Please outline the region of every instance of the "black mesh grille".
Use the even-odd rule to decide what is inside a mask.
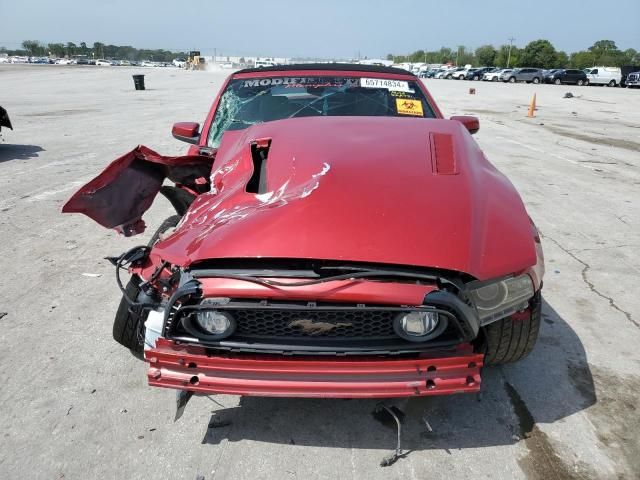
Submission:
[[[248,309],[231,311],[237,322],[237,329],[234,336],[249,337],[279,337],[328,338],[392,338],[396,336],[393,329],[393,321],[399,312],[395,311],[379,311],[375,310],[351,311],[267,310],[254,310]]]

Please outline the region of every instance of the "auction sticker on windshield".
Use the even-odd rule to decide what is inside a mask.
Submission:
[[[365,78],[361,78],[360,85],[361,87],[370,88],[386,89],[392,91],[401,91],[408,92],[410,91],[409,86],[407,81],[403,81],[383,79]]]

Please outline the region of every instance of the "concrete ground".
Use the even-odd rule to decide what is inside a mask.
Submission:
[[[227,396],[193,398],[180,421],[173,423],[175,392],[146,386],[145,367],[111,339],[112,318],[120,296],[113,277],[113,268],[103,259],[149,238],[122,239],[80,215],[60,215],[62,202],[113,159],[140,143],[166,154],[182,153],[186,147],[169,136],[172,122],[203,119],[226,73],[145,69],[148,91],[134,92],[130,68],[1,65],[0,69],[1,103],[9,112],[15,131],[4,130],[0,151],[0,345],[0,479],[73,479],[174,479],[351,478],[632,479],[640,477],[640,353],[640,305],[637,286],[640,264],[640,91],[593,87],[513,85],[428,79],[427,84],[446,114],[477,114],[482,126],[476,138],[487,155],[516,185],[542,234],[547,263],[543,325],[536,350],[521,363],[483,371],[482,395],[413,399],[391,402],[405,412],[404,447],[411,451],[390,468],[379,468],[379,461],[394,448],[395,431],[371,418],[376,401],[246,398]],[[171,211],[167,202],[160,198],[146,216],[148,225],[157,225]],[[536,92],[538,105],[535,119],[526,118],[527,104]],[[218,420],[232,422],[216,429]]]

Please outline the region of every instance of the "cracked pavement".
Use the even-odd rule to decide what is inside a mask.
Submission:
[[[0,143],[0,253],[4,259],[0,308],[0,400],[5,408],[0,420],[0,479],[29,478],[228,479],[297,478],[376,479],[381,478],[604,479],[640,478],[640,417],[637,413],[640,379],[638,279],[640,275],[640,154],[636,140],[640,131],[640,90],[431,80],[426,83],[446,115],[476,114],[482,127],[475,137],[489,159],[513,181],[543,236],[547,269],[540,339],[533,353],[518,364],[483,370],[482,394],[389,401],[404,413],[403,448],[410,452],[388,469],[378,463],[395,448],[396,432],[371,417],[377,401],[244,398],[229,396],[193,397],[180,420],[174,424],[175,392],[146,387],[145,368],[111,339],[111,325],[119,297],[111,266],[103,258],[149,240],[153,228],[140,238],[120,238],[79,215],[60,215],[60,206],[78,186],[97,174],[109,162],[139,143],[171,156],[185,151],[185,145],[171,139],[170,128],[175,121],[202,121],[227,72],[187,72],[171,69],[144,69],[148,91],[136,92],[130,75],[139,69],[24,65],[0,65],[3,90],[12,94],[2,100],[16,130],[3,131],[4,143]],[[171,209],[168,203],[159,199],[145,217],[148,225],[158,225]],[[535,119],[526,118],[527,105],[535,91],[539,103]],[[561,98],[570,90],[575,98]]]

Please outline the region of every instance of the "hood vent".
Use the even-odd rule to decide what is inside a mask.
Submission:
[[[458,170],[454,151],[453,138],[450,134],[436,133],[430,133],[431,152],[432,168],[434,173],[442,175],[454,175],[458,174]]]
[[[251,142],[251,154],[253,162],[253,172],[246,186],[246,191],[249,193],[261,194],[267,192],[266,164],[271,143],[271,138],[263,138]]]

